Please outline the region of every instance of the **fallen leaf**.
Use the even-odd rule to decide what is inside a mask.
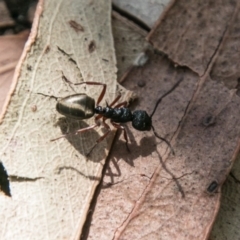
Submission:
[[[1,230],[0,235],[10,239],[20,238],[25,239],[72,239],[79,238],[96,187],[101,179],[102,171],[112,140],[113,134],[99,144],[88,158],[84,156],[102,134],[102,129],[87,132],[78,136],[70,135],[66,138],[51,142],[50,140],[60,136],[65,131],[84,127],[93,124],[94,120],[77,122],[60,119],[55,109],[56,100],[45,95],[63,97],[78,92],[85,92],[96,99],[102,87],[94,86],[72,86],[68,81],[74,82],[89,81],[101,82],[107,84],[107,92],[104,100],[111,102],[116,96],[118,92],[122,91],[122,99],[126,99],[132,93],[126,92],[116,83],[116,62],[111,29],[111,1],[72,1],[71,3],[62,1],[42,1],[38,4],[31,34],[15,73],[12,87],[1,118],[0,159],[9,176],[12,199],[1,193],[0,198],[1,208],[0,215],[4,226]],[[68,24],[70,20],[82,26],[84,31],[78,32]]]
[[[221,0],[213,1],[193,1],[195,0],[187,1],[181,0],[179,1],[174,1],[166,10],[159,20],[158,24],[152,29],[148,39],[153,45],[157,49],[167,54],[169,58],[177,64],[182,66],[186,66],[196,72],[201,76],[203,76],[213,59],[226,33],[228,27],[238,10],[237,1],[226,1],[222,2]]]
[[[229,172],[239,150],[240,130],[239,126],[240,112],[239,107],[240,101],[234,90],[230,90],[219,81],[212,81],[209,73],[217,58],[209,59],[208,69],[204,68],[205,74],[200,77],[191,70],[192,66],[190,61],[189,68],[180,67],[176,68],[173,62],[160,55],[150,54],[148,62],[142,68],[132,69],[123,85],[136,92],[139,98],[137,109],[143,109],[151,112],[157,99],[180,78],[184,78],[183,82],[173,93],[165,98],[159,106],[155,115],[153,124],[160,135],[171,141],[177,156],[166,154],[166,143],[157,141],[157,148],[152,133],[140,133],[131,128],[128,132],[131,142],[131,155],[126,152],[125,145],[122,138],[114,146],[98,198],[94,211],[86,226],[91,226],[88,235],[88,239],[94,239],[95,235],[102,239],[207,239],[216,218],[220,204],[220,195],[221,187]],[[216,57],[220,50],[217,40],[214,49],[212,46],[212,51]],[[160,46],[161,38],[155,37],[155,45]],[[180,50],[184,53],[184,45]],[[174,24],[171,29],[174,33]],[[141,87],[144,81],[145,86]],[[178,19],[176,16],[175,23]]]
[[[180,77],[184,77],[183,83],[169,96],[164,99],[155,114],[153,123],[159,134],[172,141],[176,156],[166,154],[166,143],[157,141],[157,147],[152,133],[137,132],[133,129],[129,130],[131,154],[127,154],[123,141],[116,142],[111,155],[111,161],[106,173],[102,187],[92,218],[89,239],[93,239],[97,234],[102,239],[112,238],[117,239],[138,239],[142,238],[153,239],[207,239],[218,210],[220,202],[220,194],[216,192],[207,192],[209,185],[214,181],[218,182],[217,190],[219,190],[231,168],[232,162],[235,158],[239,148],[238,144],[240,131],[239,127],[239,117],[240,111],[236,110],[240,100],[223,85],[213,81],[207,77],[200,79],[189,70],[174,69],[168,61],[158,56],[151,56],[150,60],[151,64],[147,64],[141,71],[137,69],[130,74],[124,83],[132,90],[136,91],[139,97],[138,109],[144,109],[150,112],[157,98],[173,85]],[[216,114],[216,123],[207,127],[203,123],[205,116],[209,116],[209,113]],[[137,88],[138,81],[148,78],[145,88]]]
[[[239,83],[240,83],[239,77],[240,75],[239,64],[238,66],[239,55],[237,49],[240,48],[238,32],[238,27],[240,23],[240,15],[239,11],[240,7],[239,2],[235,7],[235,9],[229,22],[228,23],[225,33],[222,37],[222,41],[220,45],[218,53],[215,60],[212,69],[211,67],[210,75],[213,80],[219,81],[223,81],[226,86],[230,89],[236,88],[240,89]],[[238,91],[238,95],[240,95],[239,90]]]

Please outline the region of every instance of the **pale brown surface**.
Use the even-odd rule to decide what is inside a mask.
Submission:
[[[151,113],[157,98],[166,91],[183,75],[184,80],[179,87],[160,104],[153,118],[153,123],[158,133],[171,141],[176,152],[175,157],[166,153],[166,144],[156,139],[152,132],[139,132],[128,125],[127,129],[130,137],[130,144],[131,154],[127,152],[123,137],[117,140],[110,157],[110,163],[107,169],[101,191],[97,199],[96,207],[91,206],[90,211],[94,211],[92,218],[91,225],[89,232],[88,239],[207,239],[219,207],[221,186],[225,179],[238,152],[240,131],[239,126],[239,99],[235,92],[228,89],[219,81],[223,80],[225,85],[232,89],[236,86],[238,75],[238,53],[233,50],[238,48],[238,38],[236,34],[237,16],[233,14],[230,24],[231,28],[227,29],[224,36],[220,37],[220,43],[210,46],[213,41],[206,41],[205,47],[214,53],[211,60],[208,64],[208,69],[200,64],[200,69],[204,69],[205,75],[200,78],[190,70],[194,68],[190,59],[188,68],[174,68],[173,63],[161,55],[153,54],[148,49],[149,60],[144,68],[136,68],[129,71],[124,83],[126,87],[136,92],[139,96],[138,109],[144,109]],[[210,239],[238,239],[239,235],[239,160],[235,165],[223,189],[222,207],[220,211]],[[69,153],[65,142],[59,147],[67,157],[61,155],[61,159],[66,159],[65,169],[63,167],[60,175],[56,173],[59,168],[55,168],[56,172],[52,175],[51,168],[46,174],[45,169],[41,173],[48,175],[47,184],[44,186],[45,178],[35,182],[41,184],[36,187],[46,186],[41,192],[34,192],[36,198],[30,197],[25,203],[31,200],[32,205],[37,203],[35,199],[40,195],[51,189],[56,190],[51,196],[60,204],[59,200],[67,196],[58,194],[57,189],[66,194],[66,189],[76,190],[85,188],[83,179],[100,180],[100,176],[84,175],[78,163],[75,169],[71,166],[75,164],[73,153]],[[134,37],[138,43],[134,47],[140,50],[145,44],[139,31],[133,31],[130,46],[116,46],[121,54],[127,57],[129,64],[118,66],[128,69],[132,67],[131,63],[135,55],[127,54],[133,50]],[[65,207],[71,205],[77,206],[83,195],[82,191],[69,199],[64,207],[63,226],[70,227],[70,221],[66,221],[67,215]],[[117,23],[117,29],[121,29],[124,34],[132,32],[127,20]],[[212,181],[217,181],[219,185],[218,189],[212,194],[207,193],[206,189]],[[203,121],[210,113],[215,119],[214,124],[207,127],[203,125]],[[37,186],[33,182],[23,183],[10,183],[17,188],[20,184],[23,189]],[[74,73],[69,65],[65,61],[61,67],[70,74]],[[68,178],[65,182],[70,184],[69,188],[60,184],[64,172]],[[61,88],[66,90],[66,94],[72,90],[67,83],[61,82]],[[203,41],[192,35],[191,42]],[[52,94],[51,89],[56,91],[56,87],[50,86],[48,94]],[[40,103],[31,107],[32,112],[36,105],[38,113]],[[56,187],[50,186],[53,175],[54,181]],[[81,231],[82,222],[75,225]],[[101,152],[105,142],[96,150]],[[42,109],[46,109],[47,100],[46,98]],[[41,124],[42,120],[38,123],[44,133],[44,128]],[[18,218],[14,217],[8,218],[14,222]],[[61,81],[60,73],[55,82]],[[121,38],[121,34],[117,31],[118,35],[115,39]],[[17,146],[19,139],[11,145]],[[50,114],[55,115],[53,106]],[[77,74],[73,79],[80,79]],[[59,135],[57,126],[54,130]],[[75,149],[79,142],[74,142]],[[77,211],[70,211],[70,213],[77,214]],[[39,176],[32,173],[30,177]],[[38,219],[31,222],[32,226]],[[56,227],[57,233],[62,232]],[[138,87],[144,83],[145,87]],[[74,176],[69,172],[76,172]],[[35,216],[42,216],[35,212]],[[44,149],[44,144],[39,146]],[[118,44],[124,43],[119,40]],[[184,51],[183,45],[180,50]],[[85,211],[89,210],[87,205]],[[51,104],[55,105],[52,99]],[[27,210],[31,209],[26,205]],[[50,165],[50,162],[44,163]]]
[[[188,67],[202,76],[205,72],[217,50],[229,27],[235,19],[235,15],[239,12],[236,0],[231,1],[211,0],[207,1],[195,0],[186,1],[184,0],[180,0],[174,2],[170,8],[166,9],[165,13],[160,18],[159,23],[151,32],[148,38],[155,48],[167,54],[171,60],[180,65]]]
[[[113,11],[112,23],[113,31],[114,43],[116,54],[118,71],[117,73],[118,81],[120,82],[124,79],[124,75],[128,73],[132,67],[134,63],[134,61],[141,52],[149,47],[149,44],[145,40],[146,35],[147,37],[147,32],[143,30],[117,13]]]
[[[178,1],[171,6],[162,17],[159,22],[159,26],[156,27],[156,31],[152,30],[152,33],[149,38],[154,44],[158,48],[163,51],[174,61],[181,65],[186,65],[201,75],[207,71],[210,77],[216,81],[222,82],[230,89],[236,89],[236,94],[239,94],[239,54],[237,50],[239,47],[239,36],[238,32],[239,20],[239,3],[236,1],[214,1],[206,3],[206,7],[200,8],[196,1],[192,1],[192,3],[186,7],[184,1]],[[223,189],[222,205],[215,224],[210,239],[235,239],[240,237],[239,224],[238,225],[240,215],[239,204],[240,195],[238,190],[239,186],[239,175],[233,182],[232,175],[229,176]],[[238,160],[232,170],[233,176],[235,176],[240,164]],[[173,28],[173,31],[166,31],[172,28],[169,26],[177,26],[177,32]],[[224,137],[226,143],[233,140]],[[239,126],[232,126],[235,130]],[[238,110],[239,106],[238,104],[235,109]],[[231,94],[235,95],[234,90]],[[214,113],[219,112],[217,109]],[[208,65],[209,69],[205,69]],[[227,99],[220,99],[224,101]]]
[[[214,64],[211,70],[210,74],[211,78],[217,81],[223,81],[226,86],[231,89],[236,88],[240,88],[239,84],[240,82],[239,78],[240,74],[239,61],[239,53],[238,49],[240,49],[239,33],[240,17],[240,4],[238,3],[235,8],[231,21],[229,21],[225,35],[223,37],[218,54],[217,59]]]
[[[166,155],[161,147],[165,146],[164,142],[155,149],[153,134],[140,133],[130,127],[128,132],[132,143],[130,155],[126,151],[123,138],[114,145],[100,194],[93,214],[88,238],[117,239],[207,239],[219,209],[221,187],[229,172],[239,150],[240,122],[239,98],[234,91],[228,90],[221,81],[225,77],[212,80],[209,75],[214,68],[220,68],[218,58],[220,50],[224,52],[223,35],[218,35],[219,41],[206,41],[204,46],[207,54],[211,53],[206,65],[192,63],[189,58],[184,74],[179,66],[179,70],[174,70],[173,63],[159,56],[152,56],[144,68],[132,70],[125,81],[126,87],[136,92],[139,97],[138,109],[144,109],[150,112],[157,98],[170,81],[176,81],[177,76],[184,75],[184,82],[179,88],[161,103],[154,117],[160,122],[152,122],[161,136],[173,136],[173,140],[176,157]],[[217,230],[213,233],[214,239],[224,239],[222,235],[230,238],[239,236],[236,218],[240,215],[236,212],[236,214],[228,214],[236,219],[231,221],[234,235],[226,225],[226,230]],[[206,190],[213,181],[217,181],[220,186],[210,195]],[[228,65],[233,65],[234,69],[238,69],[238,54],[234,54],[235,59],[228,58]],[[210,115],[215,119],[212,125],[204,126],[203,121]],[[202,40],[191,32],[190,41],[201,44]],[[191,72],[193,65],[200,68],[198,74],[205,74],[200,78]],[[169,49],[174,49],[175,44],[174,39],[166,39]],[[161,35],[154,39],[156,47],[162,45]],[[191,57],[187,52],[189,46],[179,46],[180,51]],[[145,82],[146,86],[142,88],[137,87],[140,82]],[[202,52],[195,48],[196,56],[200,56]],[[234,190],[230,190],[233,194],[233,201],[237,202]],[[216,33],[211,30],[211,34],[216,36],[219,28],[215,28]],[[171,32],[175,34],[173,20]],[[177,91],[181,91],[179,98],[175,96]],[[221,6],[224,12],[231,9]],[[233,46],[237,40],[230,38]],[[226,222],[220,214],[219,220]],[[224,39],[228,39],[228,35],[224,35]],[[177,15],[175,21],[180,21]],[[234,213],[239,208],[234,207]],[[169,97],[172,101],[166,102]],[[175,56],[179,57],[177,51]],[[222,28],[221,24],[217,27]]]
[[[69,95],[78,92],[85,92],[95,98],[99,95],[100,87],[86,87],[82,86],[74,87],[62,80],[62,72],[71,82],[92,81],[102,82],[108,84],[108,90],[105,99],[111,102],[121,88],[116,83],[116,63],[111,28],[111,2],[106,0],[96,2],[76,1],[66,2],[68,1],[40,1],[37,10],[32,31],[14,77],[14,84],[11,89],[11,95],[7,95],[9,103],[5,105],[0,127],[0,158],[9,175],[18,177],[10,177],[11,198],[1,193],[0,198],[1,211],[0,216],[2,223],[0,230],[0,235],[7,239],[70,239],[79,238],[89,207],[94,191],[100,180],[103,167],[113,135],[108,138],[99,145],[87,159],[85,155],[102,133],[101,129],[85,133],[80,136],[72,136],[51,143],[50,140],[59,136],[69,127],[70,131],[93,123],[93,119],[78,123],[71,120],[66,126],[66,121],[58,121],[59,116],[55,110],[56,100],[37,94],[40,93],[54,95],[58,97]],[[80,32],[68,25],[71,20],[82,25],[85,31]]]
[[[240,129],[238,116],[240,111],[237,107],[240,103],[239,98],[231,93],[224,85],[214,82],[207,77],[200,79],[190,71],[175,70],[167,60],[159,56],[152,56],[149,64],[142,70],[132,72],[125,84],[132,90],[136,91],[140,97],[137,109],[145,109],[150,113],[157,98],[168,89],[183,75],[184,81],[179,88],[162,102],[155,115],[153,123],[159,134],[173,140],[176,157],[164,154],[166,147],[165,143],[155,145],[155,138],[152,133],[140,133],[129,127],[129,133],[131,141],[131,154],[128,154],[122,141],[116,142],[110,158],[110,162],[92,219],[89,240],[97,236],[104,239],[206,239],[213,223],[218,210],[220,197],[219,193],[209,194],[205,191],[212,181],[216,180],[221,185],[225,179],[238,148]],[[204,117],[213,111],[218,113],[215,126],[205,127],[202,123]],[[143,88],[137,87],[138,81],[145,80],[147,85]],[[114,184],[105,188],[107,182]],[[187,113],[185,113],[189,103],[191,103]],[[224,139],[230,139],[227,143]],[[182,124],[178,125],[183,118]]]

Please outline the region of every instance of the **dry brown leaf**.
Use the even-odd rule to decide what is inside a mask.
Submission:
[[[23,48],[28,36],[29,32],[25,31],[17,35],[11,36],[4,36],[0,37],[0,112],[1,112],[3,104],[5,100],[11,84],[14,71],[18,61],[21,55]]]
[[[14,81],[2,121],[0,128],[0,159],[9,174],[10,185],[12,200],[1,192],[0,197],[1,210],[0,215],[4,227],[0,231],[0,235],[8,239],[73,239],[79,237],[83,226],[94,191],[100,180],[103,167],[113,135],[108,138],[96,147],[88,159],[84,155],[102,134],[101,129],[76,136],[71,135],[68,138],[53,142],[49,141],[59,136],[69,127],[70,131],[79,127],[84,127],[93,123],[92,119],[79,123],[72,121],[66,125],[66,121],[58,121],[59,116],[55,109],[56,100],[37,94],[39,93],[53,95],[59,97],[69,95],[76,92],[83,91],[95,98],[99,95],[100,87],[72,87],[62,79],[62,72],[71,82],[92,81],[102,82],[108,84],[108,91],[105,99],[111,102],[118,91],[122,91],[124,99],[124,91],[116,82],[116,66],[115,53],[111,31],[111,2],[103,0],[97,1],[59,1],[40,1],[37,10],[31,35],[28,41],[14,77]],[[82,26],[81,32],[77,26]]]
[[[142,71],[132,73],[126,85],[137,92],[140,97],[138,109],[147,109],[149,113],[157,98],[182,76],[184,76],[184,81],[179,88],[162,102],[157,111],[153,123],[161,136],[169,136],[168,139],[174,138],[176,157],[165,155],[165,143],[157,144],[157,150],[155,144],[155,139],[151,133],[147,134],[129,130],[131,142],[130,146],[132,153],[128,155],[123,142],[117,142],[111,156],[111,161],[95,208],[91,225],[89,239],[93,239],[96,235],[103,239],[129,239],[206,239],[213,223],[219,207],[220,199],[220,193],[209,194],[206,190],[213,181],[218,182],[220,188],[228,173],[238,150],[239,134],[239,118],[240,110],[236,109],[240,102],[239,98],[227,90],[223,85],[206,78],[200,79],[198,84],[198,77],[188,70],[184,72],[173,68],[170,63],[158,56],[151,57],[151,63]],[[216,115],[216,125],[204,126],[203,122],[209,114]],[[147,79],[145,88],[137,88],[138,81]],[[189,113],[184,113],[190,103]],[[106,183],[111,184],[105,189]],[[181,126],[177,124],[182,120]]]
[[[194,1],[191,6],[188,2],[186,7],[184,1],[178,1],[171,7],[159,21],[159,26],[154,30],[149,38],[161,50],[168,54],[168,56],[179,64],[188,66],[200,74],[209,74],[211,78],[219,82],[222,81],[230,89],[237,88],[237,93],[239,96],[239,53],[236,51],[239,47],[238,27],[239,23],[239,5],[237,1],[229,1],[219,2],[217,1],[206,3],[205,7],[199,7],[198,2]],[[240,232],[237,224],[240,212],[236,199],[239,199],[239,182],[235,181],[235,185],[231,176],[235,176],[237,171],[234,169],[239,169],[240,164],[239,161],[233,166],[232,174],[228,179],[226,185],[223,189],[222,205],[211,235],[210,239],[235,239],[240,236]],[[174,26],[173,31],[166,31],[172,27],[169,26]],[[213,14],[208,14],[210,10]],[[239,118],[236,112],[236,118]],[[227,143],[230,140],[226,138]],[[233,130],[236,127],[232,126]],[[182,26],[177,28],[175,26]],[[240,178],[238,176],[235,180]],[[232,210],[234,208],[234,215]]]
[[[160,18],[158,24],[152,30],[148,38],[155,48],[165,53],[176,63],[182,66],[186,66],[190,68],[201,76],[205,73],[215,54],[219,46],[222,41],[223,37],[238,11],[237,1],[223,1],[219,0],[215,1],[197,1],[193,0],[189,1],[182,0],[178,1],[174,1]]]
[[[168,136],[168,140],[174,138],[176,157],[165,153],[166,145],[157,141],[157,150],[155,144],[155,137],[150,133],[141,133],[129,129],[132,153],[128,155],[123,142],[117,142],[111,156],[111,162],[106,174],[101,192],[98,199],[91,224],[89,240],[98,235],[102,239],[114,238],[119,239],[206,239],[213,223],[219,207],[220,193],[210,194],[205,191],[214,180],[219,183],[218,190],[225,179],[238,148],[240,129],[234,127],[239,125],[239,118],[235,117],[240,113],[235,107],[240,103],[239,98],[227,90],[223,85],[206,78],[199,79],[189,70],[174,69],[168,61],[159,56],[151,56],[151,62],[142,70],[136,70],[129,75],[129,81],[125,84],[132,90],[136,91],[140,97],[138,109],[146,109],[150,112],[157,98],[168,89],[183,75],[185,80],[176,90],[161,103],[154,118],[154,125],[161,136]],[[203,122],[209,114],[216,114],[216,124],[208,127],[204,126]],[[146,83],[144,88],[137,87],[138,82],[145,79]],[[106,182],[111,184],[105,189]],[[189,112],[185,113],[190,103]],[[225,139],[231,139],[227,144]]]
[[[137,219],[135,206],[138,208],[145,203],[144,196],[146,191],[151,188],[152,182],[151,178],[155,171],[162,165],[159,159],[160,154],[165,159],[168,155],[166,144],[156,140],[152,132],[138,132],[129,126],[128,131],[130,139],[130,155],[126,150],[123,138],[118,141],[114,145],[110,158],[110,164],[106,172],[102,187],[92,218],[90,231],[88,239],[94,239],[95,235],[102,239],[138,239],[143,238],[146,232],[153,232],[154,226],[149,227],[144,224],[162,225],[163,221],[156,220],[156,216],[154,216],[148,212],[140,214],[142,218],[135,226],[136,228],[130,230],[131,234],[125,237],[123,228],[127,229],[131,223],[127,217]],[[136,92],[139,97],[137,109],[142,109],[150,113],[152,112],[154,105],[159,96],[166,92],[177,81],[183,76],[183,71],[177,70],[170,65],[168,61],[160,56],[150,54],[150,60],[143,69],[134,69],[123,84]],[[190,101],[198,78],[193,73],[186,77],[186,84],[184,81],[182,88],[179,88],[162,102],[153,118],[153,124],[161,136],[171,136],[177,128],[179,122],[182,118],[184,114],[186,105]],[[174,190],[175,196],[180,201],[182,197],[170,175],[162,169],[160,189],[152,190],[157,196],[162,197],[164,202],[171,201],[172,196],[168,195],[167,190]],[[175,206],[170,206],[166,209],[158,208],[165,212],[158,214],[164,218],[169,210]],[[164,184],[169,184],[169,189],[167,187],[165,192],[168,196],[164,196],[162,188]],[[143,81],[147,84],[142,88],[137,85]],[[149,204],[161,204],[158,198],[157,201],[149,202]],[[152,239],[160,239],[149,235],[145,238]],[[163,232],[160,228],[157,234]],[[158,206],[153,211],[157,212]],[[177,177],[183,175],[180,172]],[[188,90],[188,94],[183,93]]]
[[[110,161],[92,217],[88,238],[93,240],[96,236],[101,239],[207,239],[217,214],[220,203],[220,189],[229,172],[239,150],[240,122],[239,98],[234,91],[230,91],[221,83],[212,81],[208,74],[212,68],[204,69],[205,75],[199,78],[187,68],[174,69],[173,64],[160,56],[151,56],[149,61],[143,69],[135,69],[128,75],[125,83],[127,88],[135,91],[140,98],[137,108],[151,111],[157,98],[180,78],[184,75],[184,81],[176,90],[161,103],[154,118],[154,124],[162,136],[167,136],[175,144],[176,158],[165,153],[165,143],[158,144],[156,149],[153,134],[140,133],[131,128],[128,132],[132,143],[130,147],[132,150],[131,154],[127,154],[123,140],[115,143],[111,156]],[[207,64],[211,67],[218,55],[219,47],[217,43],[213,49],[215,57]],[[146,86],[140,89],[144,81]],[[209,187],[214,189],[207,191]]]

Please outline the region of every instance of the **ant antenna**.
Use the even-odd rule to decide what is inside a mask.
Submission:
[[[156,103],[156,104],[152,113],[150,116],[151,119],[154,114],[159,104],[162,100],[162,99],[172,92],[182,81],[183,79],[182,77],[171,89],[160,97]]]
[[[156,103],[156,104],[152,113],[150,116],[151,119],[154,114],[159,104],[162,100],[163,98],[169,94],[182,82],[183,78],[181,78],[172,88],[160,97]],[[154,126],[153,128],[153,124],[151,127],[155,136],[166,143],[169,147],[171,151],[172,154],[175,155],[175,153],[169,141],[162,137],[158,135],[157,131],[156,133]]]
[[[154,126],[153,128],[153,124],[151,127],[152,127],[153,132],[156,137],[163,141],[168,145],[170,149],[172,154],[175,155],[175,153],[169,141],[162,137],[157,134],[157,131],[156,133]]]
[[[39,92],[35,93],[46,97],[47,97],[55,99],[56,101],[60,98],[52,95],[42,94],[44,93],[38,93]]]

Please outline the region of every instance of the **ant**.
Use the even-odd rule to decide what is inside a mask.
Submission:
[[[56,109],[59,113],[69,118],[79,120],[88,119],[92,117],[96,114],[95,120],[95,124],[88,127],[77,130],[74,134],[78,134],[95,128],[101,125],[99,121],[102,117],[102,124],[107,130],[96,142],[87,155],[88,156],[96,146],[99,143],[106,138],[111,131],[110,127],[105,121],[109,118],[111,123],[115,128],[123,130],[124,138],[126,142],[126,146],[129,152],[128,143],[128,139],[126,129],[120,123],[132,122],[132,126],[137,130],[142,131],[149,131],[152,129],[155,136],[166,143],[169,147],[173,155],[175,155],[174,151],[169,141],[164,138],[159,136],[156,132],[152,124],[152,118],[158,106],[162,99],[173,91],[180,83],[183,79],[181,78],[172,88],[160,97],[156,103],[152,113],[149,116],[146,111],[142,110],[136,110],[132,112],[127,106],[127,102],[121,102],[115,105],[121,97],[120,93],[111,104],[106,106],[107,107],[102,107],[99,105],[103,98],[106,92],[107,86],[106,84],[98,82],[89,82],[73,83],[68,80],[67,79],[68,83],[76,85],[86,84],[89,85],[98,85],[103,87],[96,104],[94,99],[84,93],[75,94],[63,98],[59,98],[51,96],[57,100]],[[66,136],[70,133],[51,140],[54,141]]]

